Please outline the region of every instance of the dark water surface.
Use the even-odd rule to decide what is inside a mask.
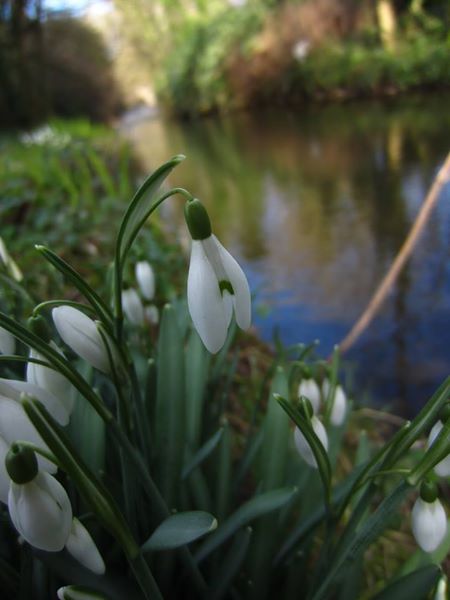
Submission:
[[[450,149],[450,95],[395,100],[388,103],[369,103],[310,108],[293,112],[279,110],[236,114],[220,119],[212,118],[181,124],[154,118],[132,126],[128,131],[145,168],[149,170],[180,151],[189,157],[171,178],[171,184],[184,186],[208,205],[215,233],[243,265],[255,295],[255,325],[264,339],[271,341],[276,325],[285,344],[321,340],[320,353],[326,356],[360,316],[376,287],[394,259],[415,218],[435,174]],[[360,396],[368,394],[373,405],[392,406],[407,415],[413,415],[450,371],[450,187],[447,183],[413,255],[374,321],[346,356],[352,368],[355,386]],[[181,201],[173,200],[163,213],[180,231],[182,218]]]

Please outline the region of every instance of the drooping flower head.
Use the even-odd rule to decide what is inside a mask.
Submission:
[[[134,288],[129,288],[129,289],[122,291],[122,300],[123,310],[126,316],[130,322],[134,325],[138,326],[142,326],[144,322],[144,308],[141,300],[137,292]]]
[[[36,548],[48,551],[58,551],[62,550],[69,536],[72,522],[72,509],[69,499],[65,490],[57,480],[47,473],[39,471],[35,454],[32,450],[19,444],[13,444],[7,455],[5,463],[11,482],[8,498],[8,508],[11,519],[16,529],[24,539]]]
[[[96,323],[81,311],[71,306],[58,306],[52,310],[52,317],[59,334],[64,342],[77,354],[93,366],[105,373],[109,373],[110,367],[107,350],[103,340],[97,328]]]
[[[153,270],[150,264],[146,261],[141,261],[136,264],[135,269],[135,273],[136,279],[138,283],[140,291],[146,300],[153,300],[155,293],[155,278]]]
[[[314,379],[310,378],[303,378],[300,383],[298,389],[298,397],[305,396],[309,400],[313,408],[314,414],[316,414],[319,412],[321,400],[320,395],[320,390],[317,384]]]
[[[245,275],[238,264],[212,233],[209,217],[204,207],[199,200],[193,199],[185,204],[185,217],[192,239],[192,245],[187,290],[189,312],[195,327],[207,349],[212,353],[218,352],[225,342],[233,311],[238,325],[242,329],[248,329],[251,321],[251,300],[249,286]]]
[[[437,549],[445,537],[447,530],[447,520],[445,511],[438,497],[438,490],[436,484],[426,481],[421,484],[420,495],[413,506],[412,513],[412,530],[415,538],[419,546],[426,552],[432,552]]]

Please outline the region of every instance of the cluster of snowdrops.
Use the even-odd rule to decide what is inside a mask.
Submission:
[[[209,217],[202,203],[180,187],[161,193],[160,184],[181,158],[177,156],[152,174],[134,196],[119,230],[113,270],[112,302],[104,301],[70,266],[44,246],[37,250],[77,288],[85,303],[52,299],[37,305],[25,326],[4,313],[0,315],[0,349],[3,365],[16,362],[26,363],[23,379],[0,378],[0,501],[7,505],[10,519],[22,542],[49,553],[67,552],[79,563],[97,576],[91,587],[68,580],[56,591],[60,599],[108,597],[108,589],[98,582],[107,575],[106,563],[82,518],[75,517],[67,489],[68,478],[89,514],[116,540],[143,595],[148,598],[170,597],[171,581],[167,574],[180,565],[192,587],[186,597],[223,597],[237,586],[243,598],[253,594],[239,583],[240,572],[251,572],[244,555],[237,561],[235,550],[219,586],[214,580],[217,565],[209,572],[203,558],[240,533],[240,546],[250,548],[248,524],[264,515],[266,529],[275,523],[267,515],[291,504],[298,490],[293,487],[274,498],[277,476],[262,469],[261,482],[254,481],[254,497],[236,511],[204,511],[199,490],[205,481],[197,471],[222,443],[223,429],[206,440],[199,433],[202,416],[197,416],[197,432],[189,438],[183,423],[192,407],[171,404],[170,394],[177,394],[168,364],[187,342],[176,336],[168,307],[159,315],[155,302],[155,274],[149,262],[143,259],[131,266],[128,255],[135,238],[155,209],[169,197],[180,193],[185,199],[185,219],[193,242],[187,283],[187,304],[193,327],[203,346],[197,352],[209,366],[209,354],[222,356],[229,351],[236,325],[245,331],[251,324],[251,293],[243,270],[212,233]],[[322,509],[313,526],[333,525],[337,539],[328,542],[327,556],[332,556],[327,578],[315,582],[310,591],[313,599],[325,598],[340,570],[382,532],[392,512],[414,488],[420,491],[411,512],[412,533],[424,552],[435,552],[447,536],[447,518],[439,496],[439,479],[450,477],[449,435],[450,423],[449,381],[445,382],[413,423],[406,423],[383,448],[351,474],[343,493],[334,492],[328,433],[344,427],[352,407],[338,381],[337,367],[307,367],[305,352],[294,361],[288,385],[272,386],[263,435],[288,447],[287,435],[309,472],[317,474],[322,490]],[[77,403],[88,403],[108,431],[108,439],[120,448],[119,481],[112,486],[103,471],[94,472],[82,459],[65,431]],[[127,342],[129,330],[144,333],[148,327],[160,328],[161,344],[151,362],[163,392],[156,394],[153,409],[143,405],[142,379],[135,367],[135,355]],[[362,507],[372,507],[375,477],[384,477],[401,475],[401,481],[369,516],[352,517],[348,510],[357,497]],[[280,557],[296,551],[306,535],[293,513],[289,529],[299,533],[277,552],[268,549],[265,566],[283,562]],[[133,513],[142,501],[134,498],[131,489],[144,486],[151,514],[144,543],[138,539],[144,527],[133,522]],[[428,439],[418,462],[400,470],[397,465],[428,430]],[[20,284],[21,272],[2,243],[1,264],[5,276]],[[185,479],[197,472],[196,490],[180,495],[178,487],[184,465]],[[446,579],[437,568],[428,589],[444,598]],[[116,392],[103,395],[91,382],[108,380]],[[172,562],[153,555],[176,552]],[[256,442],[249,449],[248,456],[262,452]],[[204,538],[203,544],[192,554],[190,547]],[[135,471],[141,483],[130,480],[129,471]],[[124,287],[125,268],[132,273]],[[120,495],[107,488],[121,486]],[[85,377],[83,363],[92,369]]]

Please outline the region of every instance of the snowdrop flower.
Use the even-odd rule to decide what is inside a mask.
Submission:
[[[314,468],[317,468],[317,463],[311,448],[303,434],[297,426],[294,433],[294,439],[296,447],[300,455],[307,464]],[[325,428],[319,419],[314,414],[311,418],[311,425],[315,433],[321,442],[326,452],[328,449],[328,437]]]
[[[149,323],[155,325],[159,322],[159,315],[158,308],[154,305],[150,305],[145,307],[144,312],[145,316],[145,320]]]
[[[310,50],[311,45],[310,41],[306,39],[302,39],[297,41],[292,48],[292,55],[297,61],[302,62],[307,56]]]
[[[251,321],[251,302],[249,286],[245,275],[239,265],[211,232],[211,226],[207,212],[199,200],[193,199],[185,204],[185,217],[192,239],[191,257],[187,285],[188,307],[194,325],[199,335],[209,352],[216,353],[220,350],[225,342],[233,311],[238,325],[242,329],[248,329]]]
[[[59,372],[49,367],[31,362],[27,364],[26,377],[28,383],[35,385],[48,392],[58,399],[63,406],[68,416],[72,413],[74,402],[74,389],[71,383]],[[46,361],[45,357],[32,349],[30,352],[30,358]],[[62,355],[62,351],[52,341],[50,346]]]
[[[36,456],[33,451],[18,444],[13,444],[6,458],[6,465],[11,481],[8,499],[8,508],[11,519],[15,527],[21,536],[34,547],[47,551],[58,551],[62,550],[69,536],[72,522],[72,510],[69,499],[65,490],[57,480],[47,473],[38,471]]]
[[[59,334],[65,343],[77,354],[93,366],[105,373],[110,373],[110,367],[107,350],[95,322],[82,312],[74,307],[68,306],[60,306],[53,309],[52,313],[52,317]]]
[[[20,403],[21,397],[23,393],[33,397],[39,400],[56,420],[63,426],[68,424],[69,418],[69,412],[63,402],[51,392],[32,383],[23,381],[0,378],[0,395]]]
[[[87,530],[78,519],[73,518],[69,537],[66,542],[65,546],[69,553],[84,566],[88,569],[99,575],[105,573],[105,564],[92,538]]]
[[[310,402],[313,408],[314,414],[317,414],[319,410],[321,401],[320,396],[320,391],[318,386],[314,379],[310,378],[311,379],[302,379],[299,385],[298,390],[298,396],[305,396]]]
[[[344,421],[346,415],[347,409],[347,401],[346,396],[341,386],[339,384],[335,390],[333,405],[330,418],[332,424],[336,426],[340,426]]]
[[[440,416],[442,418],[437,421],[431,430],[429,436],[427,446],[430,448],[441,431],[443,427],[443,421],[450,417],[450,408],[450,404],[444,407]],[[437,464],[434,468],[434,470],[438,476],[443,477],[450,477],[450,454]]]
[[[436,498],[433,502],[424,501],[420,496],[416,501],[412,510],[412,530],[415,538],[419,546],[426,552],[432,552],[437,549],[445,537],[447,529],[447,521],[445,512],[440,500]]]
[[[150,264],[146,261],[141,261],[136,264],[135,269],[135,275],[141,292],[145,299],[150,300],[154,299],[155,291],[155,278],[153,270]]]
[[[60,587],[57,591],[57,596],[59,600],[106,600],[104,596],[95,591],[83,587],[77,586],[71,586]]]
[[[144,322],[144,309],[140,298],[136,290],[132,288],[122,291],[122,303],[124,312],[129,321],[134,325],[141,326]]]
[[[0,354],[13,355],[15,351],[15,339],[13,335],[8,331],[0,326]]]
[[[12,444],[17,440],[28,441],[45,450],[49,449],[29,419],[20,403],[10,398],[0,395],[0,436],[8,446]],[[47,459],[39,455],[37,458],[39,468],[50,473],[55,473],[57,469],[56,465]],[[4,467],[4,461],[0,462],[0,472]]]

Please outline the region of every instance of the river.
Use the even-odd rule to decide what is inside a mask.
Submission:
[[[175,172],[170,183],[183,186],[202,200],[209,209],[215,233],[245,268],[254,296],[254,325],[264,340],[272,341],[275,329],[285,345],[320,340],[319,354],[325,357],[344,336],[363,311],[378,284],[395,257],[412,224],[437,171],[450,149],[450,95],[432,95],[379,102],[355,103],[299,109],[246,112],[182,123],[158,117],[130,124],[126,129],[146,172],[180,151],[188,158]],[[358,400],[413,416],[450,371],[450,185],[446,185],[412,257],[374,321],[345,357],[347,386]],[[182,203],[174,202],[164,210],[164,218],[177,229],[182,219]]]

